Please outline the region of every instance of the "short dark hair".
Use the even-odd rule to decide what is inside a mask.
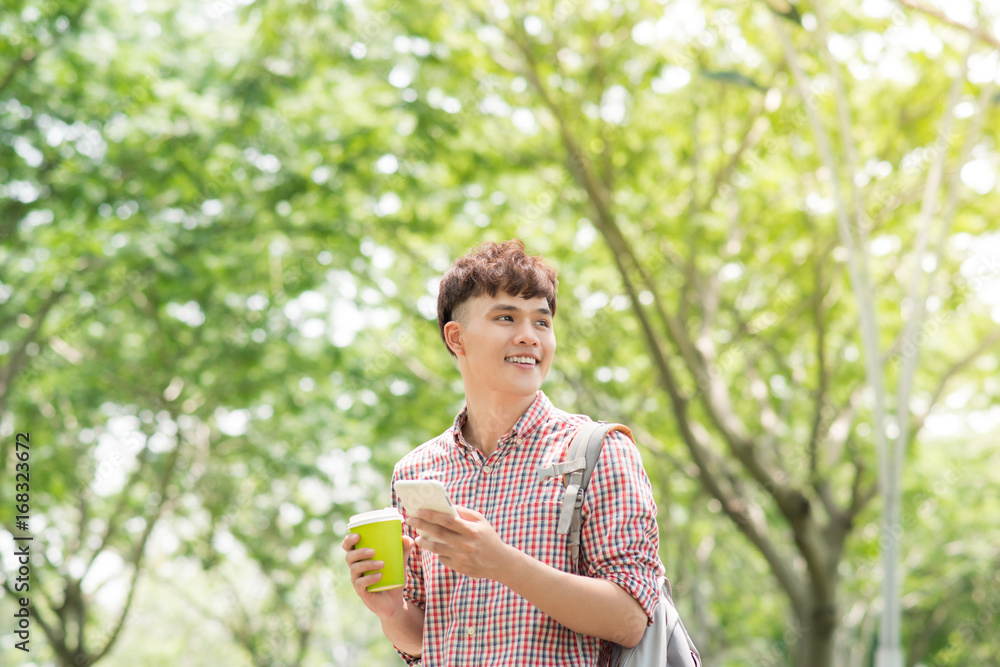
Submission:
[[[554,317],[556,310],[556,298],[558,282],[555,268],[543,258],[526,254],[524,244],[519,238],[500,243],[485,242],[471,249],[462,257],[456,260],[445,274],[440,283],[437,307],[440,334],[450,352],[454,356],[445,338],[444,326],[454,319],[454,312],[464,301],[486,294],[495,297],[499,291],[515,296],[526,298],[544,297]]]

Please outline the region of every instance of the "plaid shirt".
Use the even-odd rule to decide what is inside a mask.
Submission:
[[[542,391],[489,458],[467,443],[462,434],[468,408],[462,410],[449,430],[406,455],[395,467],[393,483],[398,479],[440,479],[454,503],[482,512],[504,542],[564,572],[578,572],[569,555],[565,537],[555,532],[564,488],[560,476],[538,482],[536,469],[563,460],[574,433],[589,418],[556,409]],[[607,664],[611,645],[596,638],[576,634],[495,580],[467,578],[441,565],[437,555],[414,546],[406,565],[405,599],[425,610],[421,658],[397,650],[406,663],[434,667],[484,666],[576,667]],[[609,433],[588,489],[583,507],[582,549],[583,574],[612,581],[632,595],[650,617],[658,601],[657,577],[663,572],[659,559],[655,501],[637,449],[626,434]],[[393,504],[406,513],[393,490]],[[406,534],[415,539],[415,531],[404,523]]]

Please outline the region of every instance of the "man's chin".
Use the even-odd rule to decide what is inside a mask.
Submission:
[[[515,399],[534,397],[541,387],[541,382],[533,382],[529,383],[521,382],[519,383],[504,383],[499,386],[495,386],[495,388]]]

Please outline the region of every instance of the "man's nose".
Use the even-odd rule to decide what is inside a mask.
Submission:
[[[539,337],[532,323],[527,322],[520,325],[519,326],[516,333],[515,341],[520,344],[539,345]]]

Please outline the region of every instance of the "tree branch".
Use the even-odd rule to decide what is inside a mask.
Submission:
[[[36,570],[32,572],[35,577],[38,591],[50,610],[55,610],[56,606],[48,589],[49,588],[43,580],[45,575],[41,575],[41,570]],[[39,552],[47,567],[46,570],[53,570],[52,565],[47,556],[44,549]],[[37,610],[37,605],[35,605],[33,610]]]
[[[36,49],[32,48],[26,48],[18,57],[0,83],[0,97],[2,97],[4,91],[13,81],[18,72],[34,64],[38,59],[38,53]],[[83,14],[89,6],[89,2],[82,2],[75,13],[69,19],[69,23],[72,27],[78,24]],[[49,48],[57,40],[59,35],[69,34],[71,31],[67,30],[61,33],[58,33],[56,38],[51,39],[49,43],[40,45],[43,48]]]
[[[614,171],[612,157],[612,149],[610,139],[606,130],[608,126],[599,113],[599,135],[603,143],[600,154],[602,178],[604,187],[608,192],[612,192],[614,188]],[[595,61],[594,70],[594,81],[599,91],[603,94],[605,90],[606,73],[601,55],[601,48],[598,35],[594,35],[591,41]]]
[[[923,195],[923,199],[916,226],[917,232],[911,276],[907,299],[912,310],[904,326],[903,341],[912,340],[922,324],[926,310],[926,302],[933,273],[924,271],[922,265],[929,243],[930,231],[938,205],[938,194],[943,177],[944,165],[947,158],[947,145],[938,146],[937,154],[928,174]],[[903,356],[897,395],[897,415],[901,432],[896,443],[905,442],[908,423],[904,423],[904,414],[908,412],[909,397],[919,357],[919,346],[915,346],[913,354]],[[972,42],[961,67],[953,80],[938,133],[939,143],[951,137],[954,121],[954,108],[961,94],[973,49]],[[939,257],[952,220],[946,217],[943,221],[939,245],[936,250]],[[897,443],[896,452],[897,463],[901,464],[902,447]],[[971,133],[968,137],[963,152],[971,149]]]
[[[753,516],[745,499],[733,493],[727,493],[721,486],[718,479],[710,470],[709,458],[715,458],[714,452],[707,446],[708,434],[697,422],[688,422],[686,415],[683,421],[678,421],[695,462],[701,472],[700,477],[703,485],[710,494],[721,503],[723,510],[739,529],[760,552],[766,560],[779,583],[789,596],[791,603],[797,614],[805,613],[807,606],[807,598],[801,580],[790,565],[789,559],[780,554],[775,545],[767,535],[766,526]],[[727,475],[731,483],[734,481],[731,475]]]
[[[102,658],[113,647],[121,632],[131,607],[137,587],[137,581],[142,569],[142,562],[145,555],[146,545],[156,524],[162,515],[164,509],[168,503],[168,487],[177,469],[177,465],[182,447],[182,440],[178,437],[178,442],[170,456],[165,471],[161,477],[157,492],[161,500],[156,509],[148,520],[138,543],[135,547],[131,559],[134,569],[127,597],[114,629],[104,645],[91,660],[91,664]],[[176,414],[171,416],[176,419]]]
[[[630,248],[611,211],[611,196],[594,175],[590,163],[572,134],[565,116],[540,79],[533,55],[523,39],[508,32],[508,37],[523,56],[526,66],[523,72],[555,119],[564,144],[569,154],[570,169],[587,194],[597,213],[596,224],[606,239],[641,327],[662,384],[667,391],[681,433],[703,478],[703,484],[722,503],[728,513],[768,559],[776,575],[800,611],[804,610],[801,583],[756,525],[741,500],[726,494],[711,473],[708,461],[710,436],[696,421],[690,419],[687,413],[687,401],[682,395],[661,343],[638,297],[638,291],[630,275],[631,269],[637,271],[642,285],[654,295],[653,305],[671,341],[677,347],[689,370],[696,378],[705,370],[704,359],[697,353],[679,322],[665,311],[651,276]],[[775,499],[779,508],[792,523],[798,548],[809,564],[814,589],[825,598],[829,592],[823,579],[826,575],[826,565],[815,522],[810,516],[808,501],[800,491],[779,480],[779,476],[762,464],[755,454],[753,443],[731,405],[725,385],[705,373],[708,383],[702,401],[711,420],[727,442],[731,451],[762,488]]]
[[[774,428],[778,423],[778,417],[769,400],[771,393],[768,387],[757,371],[756,364],[746,363],[745,369],[752,398],[756,401],[760,414],[761,435],[759,439],[762,447],[768,450],[777,450],[777,435]],[[764,395],[759,395],[755,390],[756,385],[764,387]]]
[[[19,346],[12,354],[8,362],[0,372],[0,414],[4,411],[7,396],[13,384],[14,379],[19,371],[25,359],[27,346],[32,343],[38,335],[41,328],[52,307],[67,293],[65,288],[50,293],[33,319],[31,327]]]
[[[0,95],[2,95],[4,90],[11,84],[14,78],[20,70],[25,68],[35,60],[36,54],[33,49],[29,48],[24,50],[14,62],[0,83]]]
[[[850,430],[853,425],[856,406],[860,400],[865,385],[860,385],[853,391],[845,406],[841,408],[825,430],[824,439],[831,444],[827,454],[827,465],[832,467],[840,458],[842,452],[850,437]],[[836,440],[832,439],[832,430],[839,425],[843,425],[839,430],[843,432],[844,436]]]
[[[924,319],[933,277],[939,267],[957,206],[959,186],[957,173],[949,179],[946,188],[948,193],[947,200],[942,216],[941,231],[935,247],[935,264],[933,270],[924,272],[922,262],[930,234],[930,230],[937,207],[938,192],[944,177],[944,165],[947,155],[947,146],[939,145],[937,157],[928,175],[918,225],[918,240],[908,298],[912,311],[902,335],[904,341],[913,340]],[[899,431],[894,452],[896,463],[901,468],[905,449],[912,441],[909,431],[911,426],[909,400],[919,356],[919,346],[914,346],[913,354],[903,355],[896,408]],[[958,74],[953,81],[938,135],[940,143],[951,138],[954,121],[954,110],[964,86],[971,56],[974,52],[974,42],[970,41],[969,49]],[[994,87],[992,78],[982,89],[979,99],[979,108],[963,144],[959,164],[965,164],[978,140],[982,123]],[[939,396],[935,397],[928,409],[929,413]]]
[[[829,40],[824,7],[823,3],[818,3],[813,8],[817,21],[817,35],[823,57],[834,83],[834,96],[837,110],[844,155],[847,169],[846,178],[851,194],[854,212],[853,223],[859,230],[860,244],[862,248],[867,248],[867,229],[858,223],[862,221],[863,209],[862,196],[855,179],[854,171],[858,165],[857,150],[855,145],[853,124],[841,66],[833,57],[829,47]],[[834,171],[830,173],[833,179],[839,179],[839,171]],[[846,207],[846,202],[838,201],[838,205]],[[863,272],[868,272],[866,266]]]
[[[936,388],[932,394],[932,398],[926,411],[918,417],[913,425],[907,444],[910,446],[943,394],[949,381],[994,345],[1000,344],[1000,326],[997,326],[983,339],[975,349],[951,365],[941,377]]]
[[[932,17],[941,22],[969,33],[976,40],[982,41],[996,49],[1000,50],[1000,41],[979,26],[973,27],[950,18],[941,11],[925,5],[917,0],[896,0],[902,5],[909,8]]]
[[[129,494],[133,491],[145,471],[149,457],[149,448],[143,448],[139,455],[139,465],[132,473],[118,495],[118,500],[113,511],[110,515],[100,545],[94,550],[81,578],[85,577],[90,570],[99,554],[106,549],[116,534],[121,521],[125,520]],[[81,525],[81,534],[85,526]]]
[[[507,35],[524,57],[526,65],[524,73],[538,93],[544,104],[556,120],[561,136],[569,154],[570,167],[578,181],[587,193],[597,213],[596,223],[608,242],[623,279],[627,279],[629,264],[638,271],[644,285],[654,296],[654,304],[657,314],[664,323],[669,336],[685,360],[692,375],[697,379],[701,374],[709,380],[713,390],[705,402],[708,412],[727,439],[747,442],[746,430],[728,405],[720,409],[713,405],[711,399],[728,401],[728,397],[722,397],[726,389],[704,372],[704,365],[679,321],[668,314],[663,307],[651,276],[635,255],[615,222],[610,207],[610,193],[606,191],[591,170],[591,162],[583,152],[570,130],[565,116],[539,77],[534,57],[524,40],[506,31]],[[641,311],[637,293],[632,287],[636,309]]]
[[[814,403],[813,416],[809,444],[810,477],[815,484],[819,479],[818,458],[819,433],[823,419],[822,414],[826,399],[830,379],[826,359],[825,346],[826,322],[824,318],[823,302],[825,297],[823,283],[822,261],[816,261],[815,266],[815,290],[812,301],[813,309],[813,318],[815,323],[817,371],[816,388],[813,399]]]
[[[803,100],[811,128],[823,163],[832,177],[837,224],[842,243],[848,251],[848,267],[851,283],[858,302],[868,382],[875,393],[874,418],[874,430],[884,479],[889,478],[890,464],[885,439],[885,398],[884,377],[878,338],[879,331],[867,266],[867,247],[862,243],[857,243],[852,230],[850,217],[838,174],[837,163],[830,138],[819,117],[816,104],[785,27],[776,17],[773,22],[798,91]],[[798,528],[793,519],[794,536],[808,562],[813,584],[818,593],[827,593],[826,565],[821,555],[811,553],[813,545],[805,541],[809,536]]]
[[[696,211],[707,209],[714,197],[728,186],[743,157],[745,152],[758,143],[768,127],[767,119],[761,119],[764,109],[763,100],[758,100],[753,106],[745,124],[740,145],[723,167],[715,173],[712,185],[708,192],[705,200],[699,204],[696,197],[692,197],[688,205],[685,217],[690,219]]]
[[[843,517],[846,522],[853,522],[854,518],[873,500],[878,493],[878,485],[876,481],[865,486],[863,477],[866,470],[865,466],[859,462],[856,466],[852,487],[850,501],[848,508],[843,512]]]
[[[654,296],[654,307],[671,340],[680,352],[693,376],[707,384],[708,391],[703,394],[703,402],[712,421],[730,444],[741,449],[747,458],[753,458],[747,430],[733,409],[725,385],[712,377],[679,321],[667,313],[650,274],[638,259],[618,227],[610,208],[612,198],[592,172],[591,163],[570,131],[565,115],[556,103],[539,77],[537,64],[528,45],[522,37],[505,30],[508,38],[521,53],[526,64],[524,74],[538,93],[543,103],[555,119],[568,153],[572,172],[586,192],[596,210],[596,223],[608,242],[623,279],[627,279],[630,266],[639,272],[643,284]],[[638,312],[642,312],[637,293],[629,281],[634,306]],[[655,334],[651,340],[659,347]]]
[[[45,620],[43,616],[39,614],[37,605],[32,605],[31,614],[38,623],[46,637],[49,639],[54,650],[67,664],[71,664],[72,656],[65,645],[64,636],[61,632],[57,632],[53,625]],[[7,578],[4,577],[2,583],[4,590],[16,601],[20,596],[10,585]]]

